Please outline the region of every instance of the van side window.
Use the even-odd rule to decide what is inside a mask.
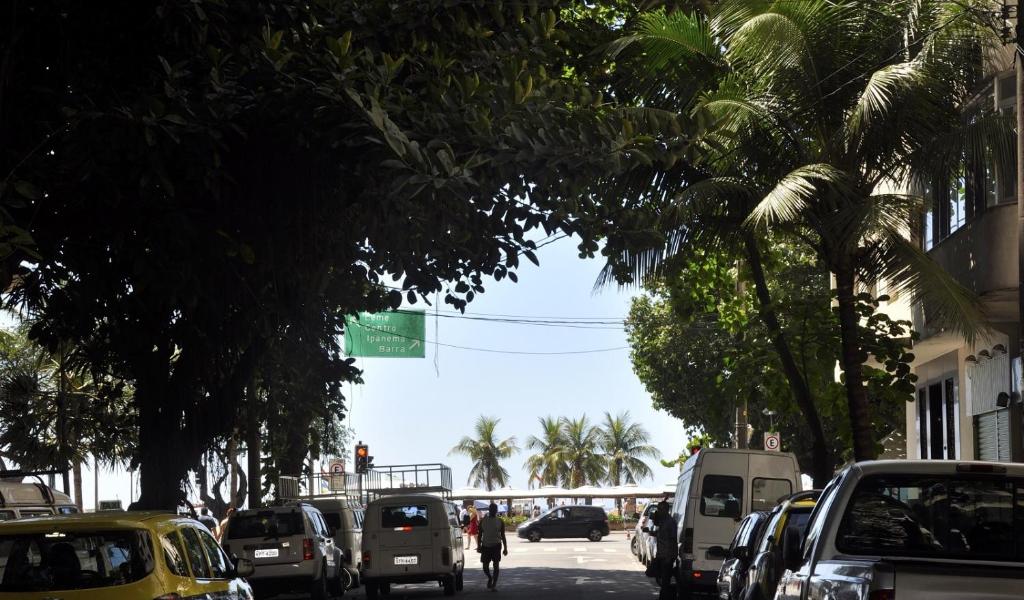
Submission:
[[[329,529],[335,529],[333,530],[338,531],[342,530],[341,517],[340,513],[332,512],[326,512],[328,513],[323,513],[323,517]]]
[[[786,497],[792,494],[792,484],[789,480],[781,479],[759,478],[752,479],[751,502],[751,511],[769,511],[776,505],[781,498]]]
[[[742,516],[743,481],[741,477],[710,474],[704,476],[701,492],[700,513],[706,516],[736,518]]]
[[[356,529],[362,529],[364,522],[365,514],[364,510],[354,510],[353,515]]]

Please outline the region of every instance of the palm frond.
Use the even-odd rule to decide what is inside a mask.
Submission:
[[[795,222],[809,205],[810,201],[819,193],[822,187],[839,187],[844,185],[845,174],[830,164],[818,163],[798,167],[781,178],[771,191],[754,207],[746,221],[748,225],[755,226],[771,222]]]

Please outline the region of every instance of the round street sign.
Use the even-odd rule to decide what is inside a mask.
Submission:
[[[780,437],[778,432],[765,432],[764,437],[764,449],[767,451],[780,451],[781,443]]]
[[[345,462],[341,459],[331,459],[328,469],[330,474],[329,483],[329,489],[332,491],[343,491],[345,488]]]

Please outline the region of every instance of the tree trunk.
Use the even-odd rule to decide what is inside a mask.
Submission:
[[[237,451],[238,429],[233,429],[228,444],[228,461],[230,473],[228,495],[232,507],[236,507],[234,500],[237,494],[238,486]]]
[[[132,510],[166,510],[175,511],[182,496],[181,483],[188,472],[182,456],[180,438],[182,434],[176,420],[168,416],[174,409],[164,410],[173,405],[160,389],[162,382],[143,377],[137,380],[136,399],[139,409],[138,454],[141,492],[138,501],[132,504]]]
[[[800,371],[774,308],[762,264],[760,251],[755,238],[749,234],[745,237],[746,253],[754,282],[760,316],[770,335],[772,344],[776,351],[797,406],[802,413],[808,427],[812,442],[812,476],[815,487],[821,488],[831,479],[834,468],[833,460],[826,441],[820,417],[808,384],[804,376]]]
[[[72,465],[73,475],[73,485],[75,503],[80,513],[84,511],[83,506],[83,492],[82,469],[81,461],[75,460]]]
[[[246,443],[247,447],[248,505],[250,509],[260,508],[262,504],[261,465],[261,454],[262,450],[259,411],[259,398],[254,376],[248,387],[247,418],[247,436]]]
[[[854,456],[856,461],[876,459],[877,455],[872,427],[871,412],[863,376],[863,359],[859,341],[860,318],[857,312],[857,301],[855,291],[855,270],[850,266],[844,266],[835,272],[838,299],[841,342],[841,365],[844,373],[853,446]]]

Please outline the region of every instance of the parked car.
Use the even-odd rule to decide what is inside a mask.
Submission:
[[[800,470],[795,456],[791,453],[738,449],[702,449],[687,460],[678,481],[672,511],[678,527],[679,549],[676,564],[676,575],[681,598],[693,593],[717,594],[717,575],[722,563],[721,558],[709,555],[708,550],[715,546],[727,546],[733,537],[740,519],[749,512],[771,510],[780,499],[800,490]]]
[[[53,600],[59,598],[79,600],[152,600],[156,598],[224,598],[232,600],[251,600],[253,591],[244,578],[254,573],[253,563],[243,558],[233,562],[203,526],[195,520],[162,513],[123,512],[99,513],[27,518],[0,524],[0,600]]]
[[[5,521],[22,518],[79,513],[78,508],[69,496],[46,485],[40,481],[20,481],[23,477],[35,474],[18,471],[0,471],[0,521]]]
[[[354,499],[342,498],[316,498],[309,500],[310,504],[320,510],[330,530],[334,532],[334,539],[335,545],[341,552],[343,568],[343,582],[347,588],[357,587],[359,583],[362,531],[364,516],[364,511],[360,503]]]
[[[756,547],[769,520],[769,513],[765,511],[756,511],[743,518],[729,547],[714,546],[707,551],[708,557],[716,557],[723,561],[717,580],[718,597],[722,600],[739,600],[742,596],[748,570],[753,560]]]
[[[436,581],[443,585],[444,595],[454,595],[456,591],[462,590],[465,564],[462,529],[456,505],[431,494],[403,494],[385,496],[368,503],[363,523],[362,540],[362,584],[369,600],[374,600],[380,594],[389,594],[393,584],[418,583]]]
[[[768,600],[773,598],[783,566],[782,541],[787,529],[795,529],[802,535],[820,490],[812,490],[795,494],[784,500],[767,515],[766,522],[759,530],[755,540],[741,541],[742,525],[729,549],[711,548],[709,554],[722,554],[725,558],[718,579],[719,598],[726,600]]]
[[[812,490],[798,493],[785,500],[771,512],[770,520],[762,533],[753,559],[747,571],[746,580],[742,590],[742,600],[771,600],[775,595],[776,589],[784,568],[784,558],[782,553],[783,541],[788,531],[794,531],[789,535],[799,538],[803,537],[810,515],[822,490]]]
[[[335,545],[333,534],[319,510],[306,502],[290,502],[282,506],[238,511],[230,519],[222,542],[225,550],[252,561],[256,572],[248,579],[259,596],[267,596],[290,592],[309,593],[314,600],[323,600],[332,595],[340,595],[346,589],[342,553]]]
[[[577,505],[579,506],[564,506],[552,508],[537,518],[525,522],[517,528],[517,536],[535,543],[545,538],[585,538],[596,543],[609,534],[608,518],[603,508],[596,506]]]
[[[1023,464],[918,460],[859,462],[841,471],[822,493],[812,513],[804,539],[787,530],[782,546],[786,567],[775,596],[776,600],[802,600],[828,598],[855,598],[917,600],[1021,599],[1021,574],[1024,570],[1024,559],[1019,540],[1024,539],[1024,474]]]
[[[635,530],[633,539],[634,553],[642,564],[647,564],[650,560],[654,558],[654,553],[656,546],[655,536],[651,533],[654,529],[651,519],[657,508],[657,502],[652,502],[645,507],[638,520]]]

